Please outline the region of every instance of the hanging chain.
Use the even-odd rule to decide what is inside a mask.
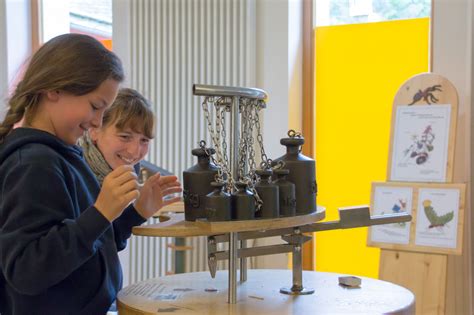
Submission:
[[[255,110],[259,105],[256,100],[252,99],[247,99],[241,103],[242,105],[241,111],[242,111],[243,128],[242,133],[243,148],[241,151],[241,160],[247,159],[249,168],[247,174],[244,175],[242,179],[247,185],[248,189],[253,193],[256,203],[257,210],[260,210],[263,202],[255,188],[255,185],[257,181],[256,170],[255,156],[254,143],[253,132],[254,134],[255,117],[254,113],[259,113]],[[243,169],[241,173],[244,173]],[[242,164],[244,165],[245,160]]]
[[[206,143],[207,144],[205,140],[201,140],[199,143],[199,147],[204,150],[204,151],[208,157],[209,157],[213,164],[217,166],[219,165],[214,156],[210,151],[208,147],[206,147]],[[217,167],[217,174],[215,178],[215,181],[218,182],[222,182],[223,180],[222,172],[221,167]]]
[[[228,166],[225,162],[222,152],[221,145],[219,138],[221,134],[216,131],[220,128],[220,119],[218,125],[216,122],[216,130],[214,130],[210,117],[208,103],[216,103],[217,101],[211,96],[207,96],[204,100],[202,104],[202,109],[203,109],[206,121],[207,121],[208,129],[210,135],[216,151],[216,158],[212,160],[218,167],[218,173],[216,176],[216,181],[220,182],[224,182],[224,174],[229,173]]]
[[[227,153],[227,145],[226,138],[227,140],[226,129],[227,128],[225,119],[226,115],[226,112],[228,112],[231,110],[226,98],[222,98],[222,105],[218,108],[215,109],[218,111],[220,110],[220,124],[222,129],[221,130],[221,138],[222,148],[223,158],[228,170],[227,179],[232,179],[229,168],[228,169],[229,163],[229,161]],[[231,182],[229,182],[230,187],[232,187]]]
[[[214,157],[206,146],[206,142],[202,140],[199,144],[210,158],[214,164],[218,166],[218,172],[216,176],[216,181],[222,182],[226,182],[227,191],[231,191],[234,185],[234,181],[239,180],[246,183],[248,188],[254,195],[257,209],[260,210],[263,203],[255,188],[255,184],[257,180],[257,176],[255,172],[257,167],[255,159],[256,152],[254,146],[258,144],[261,156],[261,168],[264,169],[272,168],[272,164],[272,160],[267,157],[264,148],[259,113],[262,107],[263,102],[255,99],[243,98],[239,98],[239,112],[241,115],[241,129],[240,141],[238,147],[238,178],[234,179],[229,167],[229,160],[227,152],[227,138],[226,113],[231,110],[231,105],[228,97],[224,97],[206,96],[203,102],[202,106],[207,124],[208,130],[216,152]],[[214,126],[211,120],[209,110],[209,103],[214,104],[215,116],[215,121]],[[279,168],[283,167],[282,163],[278,163],[273,168]],[[256,132],[256,144],[254,138],[254,132]],[[246,173],[246,165],[248,169]]]
[[[272,160],[268,158],[265,152],[263,142],[263,138],[261,130],[259,115],[260,107],[258,101],[255,107],[254,105],[254,123],[256,127],[257,133],[257,140],[260,148],[261,156],[261,161],[262,159],[260,166],[262,169],[266,169],[271,168],[271,164]]]
[[[238,154],[239,158],[238,176],[238,180],[244,181],[246,176],[245,172],[248,150],[248,137],[247,133],[249,128],[249,121],[247,115],[248,99],[244,98],[239,98],[239,111],[241,115],[241,135],[239,145],[239,150]]]
[[[258,105],[255,100],[252,100],[248,106],[246,108],[246,115],[248,120],[248,124],[249,126],[247,135],[248,137],[247,141],[249,158],[248,156],[249,172],[250,178],[255,181],[255,174],[256,166],[255,159],[254,140],[253,135],[254,131],[253,126],[254,128],[253,107]]]

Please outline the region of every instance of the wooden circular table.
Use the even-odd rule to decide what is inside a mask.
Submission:
[[[185,221],[184,213],[169,212],[171,213],[162,212],[156,216],[160,221],[160,223],[137,226],[132,229],[134,235],[158,237],[181,237],[204,236],[214,235],[235,232],[243,232],[269,230],[281,228],[294,227],[317,222],[325,219],[325,207],[318,206],[316,212],[307,214],[290,217],[283,217],[267,219],[259,219],[235,221],[230,221],[212,222],[197,220],[193,222]]]
[[[228,315],[233,314],[303,314],[406,314],[415,314],[415,299],[413,294],[408,290],[400,286],[384,281],[362,277],[362,285],[357,288],[348,288],[338,285],[339,274],[307,271],[303,271],[304,286],[315,288],[315,294],[297,296],[281,294],[279,288],[291,286],[292,270],[248,270],[248,281],[238,284],[237,304],[230,304],[226,301],[228,286],[228,271],[219,271],[213,280],[208,272],[185,273],[148,280],[124,288],[118,295],[117,302],[119,315],[170,314]]]

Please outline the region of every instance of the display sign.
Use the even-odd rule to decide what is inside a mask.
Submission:
[[[412,222],[391,224],[369,227],[368,245],[382,248],[391,249],[438,253],[455,254],[459,256],[462,252],[462,238],[465,195],[465,184],[412,183],[400,182],[373,182],[372,186],[371,203],[371,215],[402,213],[404,212],[412,215]]]
[[[445,182],[448,158],[448,150],[450,127],[451,104],[443,105],[397,106],[396,112],[393,143],[391,155],[391,174],[390,179],[394,181],[429,182]]]

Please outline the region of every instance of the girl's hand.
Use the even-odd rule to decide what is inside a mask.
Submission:
[[[94,206],[111,222],[118,217],[129,204],[140,196],[139,187],[136,175],[132,166],[127,165],[123,165],[110,172],[105,178],[101,190]]]
[[[161,176],[159,172],[147,179],[140,191],[140,195],[134,204],[136,210],[143,218],[147,219],[164,206],[168,205],[181,200],[181,197],[175,197],[167,199],[163,199],[167,196],[172,194],[182,192],[181,184],[177,181],[177,177],[173,175],[167,176]]]

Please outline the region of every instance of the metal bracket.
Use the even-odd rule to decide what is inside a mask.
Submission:
[[[407,222],[411,221],[412,218],[410,214],[402,213],[379,215],[370,216],[370,211],[368,206],[359,206],[355,207],[338,208],[340,220],[336,221],[321,222],[304,225],[298,227],[302,233],[308,233],[319,232],[338,229],[345,229],[378,225],[394,223]],[[294,234],[294,227],[262,231],[242,232],[239,233],[239,240],[245,240]],[[214,235],[213,237],[216,243],[228,242],[229,238],[228,234],[221,234],[219,235]]]
[[[297,227],[283,228],[264,231],[242,232],[238,233],[237,237],[239,241],[276,236],[280,236],[288,244],[281,244],[237,249],[237,258],[243,258],[292,252],[293,254],[293,284],[291,288],[283,288],[279,291],[285,294],[298,295],[311,294],[315,291],[310,288],[304,288],[302,282],[302,245],[313,238],[302,233],[308,233],[319,232],[338,229],[345,229],[411,221],[411,215],[405,213],[370,216],[370,211],[368,206],[358,206],[354,207],[338,208],[340,221],[332,221],[309,224]],[[222,234],[208,237],[208,262],[211,275],[214,279],[217,268],[217,261],[222,260],[229,259],[229,251],[217,251],[217,243],[229,242],[229,234]]]

